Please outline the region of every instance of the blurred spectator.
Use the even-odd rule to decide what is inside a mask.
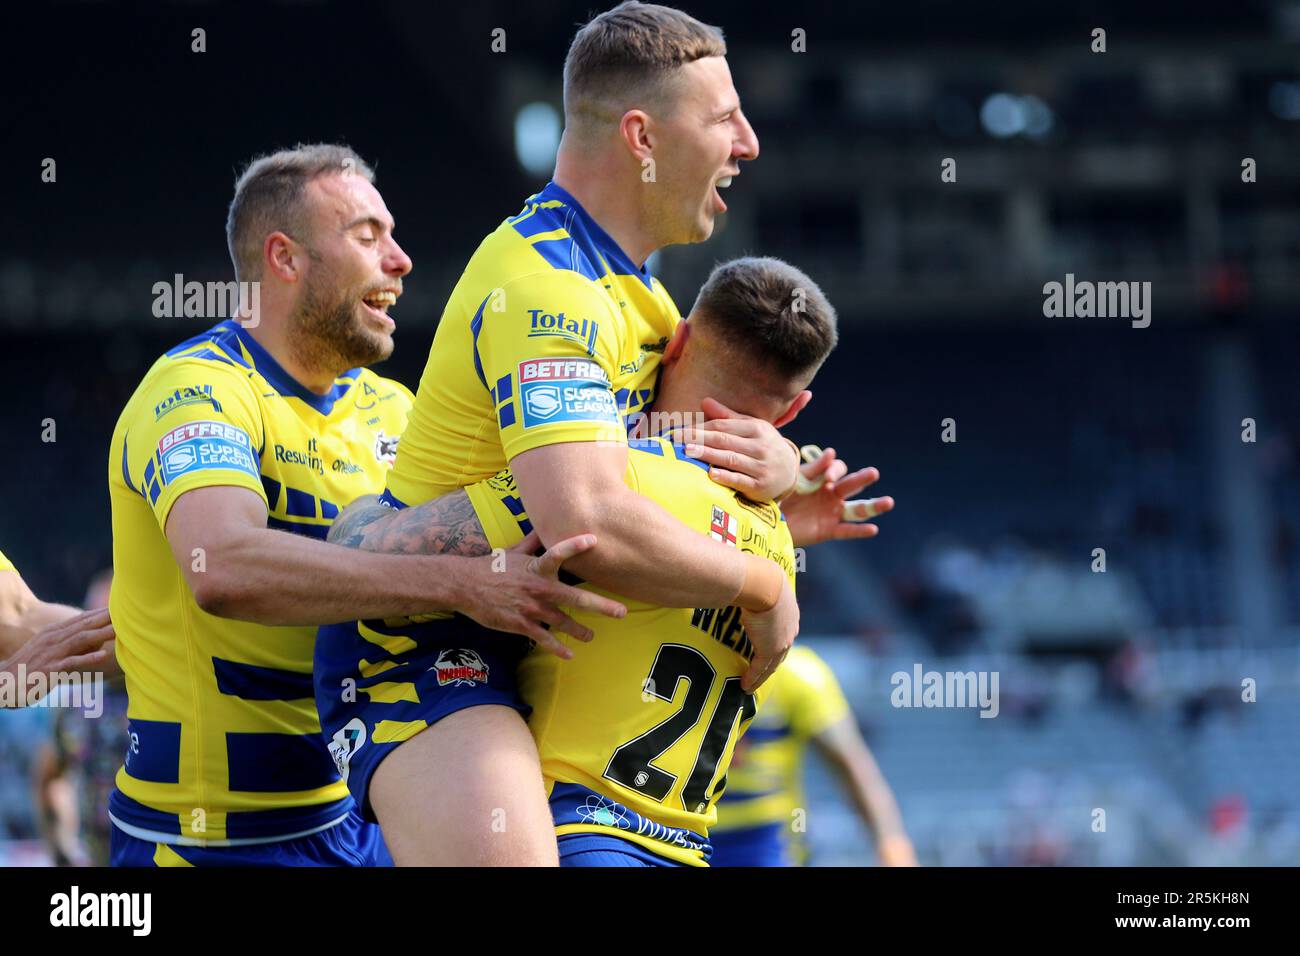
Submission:
[[[56,866],[108,865],[111,824],[108,817],[108,799],[113,789],[115,774],[123,762],[127,744],[127,701],[124,679],[119,675],[104,683],[102,712],[94,717],[77,708],[65,707],[55,710],[52,731],[35,760],[36,793],[42,832]],[[112,577],[111,568],[95,575],[85,599],[88,607],[107,606]]]

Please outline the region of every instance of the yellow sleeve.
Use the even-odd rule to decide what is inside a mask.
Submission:
[[[16,571],[17,569],[9,559],[5,556],[3,552],[0,552],[0,572],[7,571]]]
[[[511,469],[506,468],[489,478],[467,485],[464,489],[479,521],[491,548],[509,548],[522,540],[526,533],[524,525],[528,518]],[[635,465],[638,456],[630,455],[624,481],[635,491],[641,491]]]
[[[123,478],[150,503],[160,527],[164,528],[172,505],[185,492],[207,486],[242,486],[267,499],[260,478],[260,457],[264,439],[263,424],[253,384],[239,369],[205,362],[181,361],[167,364],[147,380],[133,401],[134,409],[122,432],[124,448],[116,450],[122,461]]]
[[[791,722],[795,735],[802,739],[812,738],[850,714],[850,708],[840,685],[829,666],[809,647],[795,645],[780,670],[788,670],[782,690],[787,696]]]
[[[523,539],[525,533],[520,525],[520,520],[528,520],[510,469],[505,469],[492,477],[469,485],[464,488],[490,546],[494,548],[509,548]]]
[[[602,292],[577,273],[557,270],[524,276],[509,283],[486,300],[473,325],[475,362],[497,405],[502,447],[507,461],[528,449],[561,442],[627,441],[613,387],[621,345],[621,321]]]

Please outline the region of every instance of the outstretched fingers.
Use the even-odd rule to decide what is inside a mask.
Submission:
[[[555,577],[564,563],[574,557],[595,547],[596,537],[590,534],[581,534],[560,541],[540,555],[534,558],[530,569],[541,576]]]
[[[581,534],[561,541],[541,555],[531,559],[531,570],[538,575],[553,580],[542,597],[554,605],[571,607],[615,618],[624,618],[628,611],[622,603],[584,589],[560,583],[558,577],[560,569],[566,561],[595,547],[597,540],[595,535]]]

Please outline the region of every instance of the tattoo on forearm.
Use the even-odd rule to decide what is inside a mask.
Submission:
[[[368,496],[367,503],[358,502],[346,509],[333,523],[328,533],[327,542],[353,548],[361,548],[365,540],[367,529],[377,521],[393,514],[393,510],[379,504],[375,496]]]
[[[462,489],[434,500],[398,512],[378,504],[356,508],[355,513],[344,513],[334,525],[329,535],[330,542],[371,552],[398,554],[447,554],[465,556],[480,556],[490,554],[492,550],[467,494]]]

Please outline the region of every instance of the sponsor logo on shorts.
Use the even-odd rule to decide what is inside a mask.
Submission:
[[[433,668],[436,672],[439,686],[457,685],[474,687],[477,683],[487,684],[489,676],[489,668],[477,652],[469,648],[444,649],[436,660]]]
[[[580,820],[584,823],[627,830],[632,828],[631,813],[625,807],[613,800],[592,792],[586,798],[583,803],[576,806],[575,810]],[[638,785],[644,785],[644,781],[638,780]]]
[[[616,424],[620,421],[617,402],[611,391],[608,378],[599,364],[591,360],[554,358],[530,360],[519,364],[519,378],[525,428],[556,422],[578,421]]]
[[[366,725],[361,718],[353,718],[333,735],[328,747],[338,772],[345,782],[349,779],[350,763],[353,756],[365,743],[367,739]]]
[[[575,823],[606,827],[630,832],[674,847],[691,851],[705,851],[709,845],[689,829],[669,826],[649,818],[605,796],[571,785],[558,785],[556,791],[561,796],[551,795],[551,809],[558,827]],[[694,807],[694,813],[705,813],[708,806],[706,802]],[[561,792],[560,786],[564,787],[572,792]]]
[[[157,452],[164,485],[191,471],[210,469],[225,469],[242,471],[254,477],[259,475],[258,459],[251,449],[251,440],[245,431],[231,424],[215,421],[195,421],[180,426],[164,434],[158,443]]]

